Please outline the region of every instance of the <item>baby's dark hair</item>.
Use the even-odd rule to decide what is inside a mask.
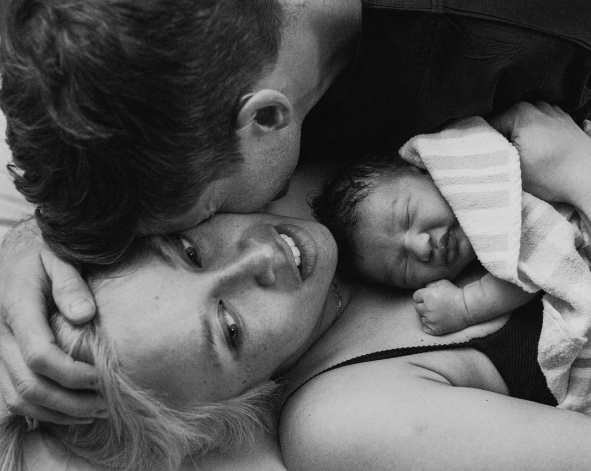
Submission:
[[[350,276],[355,275],[356,258],[358,257],[357,247],[353,238],[353,232],[358,220],[357,207],[383,179],[411,165],[396,155],[378,155],[370,157],[362,162],[340,168],[327,180],[321,194],[313,199],[311,204],[315,218],[330,230],[337,243],[339,254],[339,268],[342,274]]]

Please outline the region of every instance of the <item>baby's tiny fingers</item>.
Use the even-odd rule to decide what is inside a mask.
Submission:
[[[424,302],[424,291],[423,289],[419,289],[413,293],[413,300],[418,303],[420,303]]]
[[[433,329],[428,326],[424,324],[423,325],[422,330],[426,333],[430,335],[436,336],[439,335],[438,331]]]

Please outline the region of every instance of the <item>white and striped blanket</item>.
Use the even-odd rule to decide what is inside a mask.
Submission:
[[[543,325],[538,350],[538,359],[550,389],[559,403],[559,407],[591,413],[591,343],[587,343],[591,330],[591,272],[581,248],[589,242],[589,236],[573,208],[567,205],[551,205],[527,193],[522,191],[519,157],[516,148],[482,118],[472,117],[460,121],[438,133],[416,136],[401,148],[400,155],[413,164],[428,170],[435,183],[452,208],[483,266],[496,277],[512,282],[528,292],[543,290]]]

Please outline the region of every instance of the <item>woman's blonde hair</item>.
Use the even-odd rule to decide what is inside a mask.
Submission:
[[[175,409],[168,406],[152,392],[141,389],[120,369],[115,351],[100,330],[100,314],[91,322],[80,326],[71,324],[57,311],[51,315],[50,322],[58,343],[72,358],[95,365],[99,375],[99,391],[106,404],[109,419],[98,419],[90,425],[60,425],[49,423],[40,423],[41,431],[55,439],[69,452],[88,461],[99,468],[133,471],[158,470],[177,470],[184,460],[199,457],[214,451],[225,451],[252,444],[257,434],[263,432],[275,433],[276,413],[278,402],[278,384],[269,380],[235,398],[218,402],[198,403]],[[24,416],[4,416],[0,422],[0,471],[24,471],[24,440],[28,425]]]

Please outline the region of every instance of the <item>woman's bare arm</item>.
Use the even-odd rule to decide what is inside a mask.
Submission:
[[[507,469],[514,471],[588,470],[591,462],[591,418],[579,413],[558,409],[480,389],[455,386],[434,371],[410,361],[401,362],[383,361],[356,365],[326,374],[309,384],[286,408],[282,419],[281,436],[285,461],[290,471],[329,471],[346,469],[350,471],[406,470],[439,471],[476,470],[481,471]]]

